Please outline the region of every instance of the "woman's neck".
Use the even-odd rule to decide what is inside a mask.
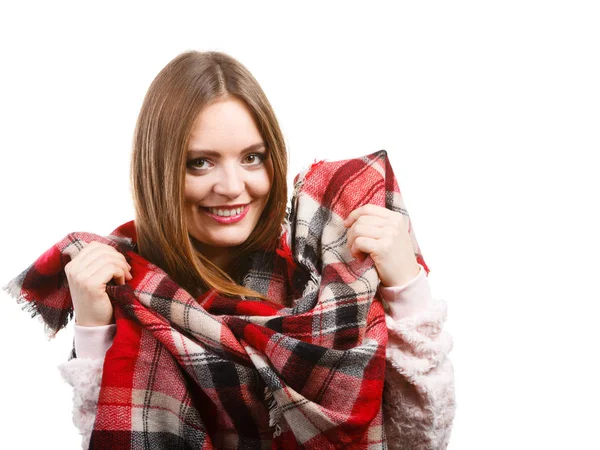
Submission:
[[[201,252],[204,257],[211,261],[211,262],[232,277],[233,264],[237,251],[237,247],[218,247],[208,246],[200,242],[196,241],[195,246],[199,252]]]

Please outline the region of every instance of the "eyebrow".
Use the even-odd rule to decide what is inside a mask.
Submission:
[[[199,154],[215,157],[221,157],[221,153],[217,151],[206,149],[197,149],[191,148],[193,149],[188,150],[188,154],[194,155]],[[266,147],[262,141],[261,143],[257,143],[249,146],[243,149],[241,153],[258,150]]]

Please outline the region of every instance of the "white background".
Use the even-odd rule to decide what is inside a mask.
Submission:
[[[145,91],[158,71],[179,53],[188,49],[225,51],[242,61],[260,82],[273,105],[290,149],[290,178],[316,159],[344,159],[387,149],[430,273],[432,292],[449,303],[448,329],[454,337],[453,358],[458,406],[449,450],[600,448],[597,432],[600,395],[598,361],[599,267],[598,172],[600,101],[600,13],[596,1],[518,1],[388,2],[297,2],[298,8],[265,2],[200,2],[155,4],[115,2],[4,2],[0,8],[0,106],[1,284],[18,274],[51,245],[73,230],[106,234],[133,217],[128,178],[132,132]],[[72,323],[48,343],[42,326],[2,291],[0,295],[1,335],[0,427],[2,448],[77,449],[81,441],[71,420],[71,389],[60,377],[56,366],[67,359],[73,336]]]

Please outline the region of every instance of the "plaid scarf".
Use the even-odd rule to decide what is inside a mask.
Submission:
[[[382,409],[387,331],[383,307],[377,289],[379,281],[372,259],[355,260],[349,252],[343,220],[356,208],[370,202],[408,215],[385,150],[361,158],[313,164],[305,174],[296,176],[292,202],[277,250],[254,252],[242,284],[266,296],[270,301],[223,296],[212,289],[195,298],[175,283],[165,272],[136,253],[136,235],[133,221],[123,224],[107,237],[81,232],[72,233],[53,246],[4,288],[34,314],[41,316],[51,337],[68,323],[74,312],[63,267],[82,249],[82,242],[98,241],[112,246],[124,254],[132,268],[133,279],[123,285],[108,284],[107,292],[113,303],[117,333],[105,358],[96,418],[90,444],[91,449],[294,448],[321,449],[346,447],[360,449],[386,448]],[[417,261],[426,267],[413,230],[409,228]]]

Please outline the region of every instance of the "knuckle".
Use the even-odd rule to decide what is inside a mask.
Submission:
[[[87,294],[89,294],[93,292],[94,291],[94,287],[92,284],[88,283],[85,283],[81,285],[81,290]]]
[[[76,282],[78,281],[78,277],[76,271],[73,270],[73,267],[72,267],[67,270],[65,270],[65,273],[69,282]]]
[[[101,254],[103,255],[99,255],[98,259],[104,263],[106,265],[114,264],[114,259],[112,255],[105,253]]]
[[[79,281],[81,277],[81,274],[79,270],[74,270],[73,266],[69,271],[71,279],[76,282],[80,282]]]
[[[88,281],[90,280],[83,278],[80,274],[76,274],[72,279],[73,284],[83,289],[87,289]]]

